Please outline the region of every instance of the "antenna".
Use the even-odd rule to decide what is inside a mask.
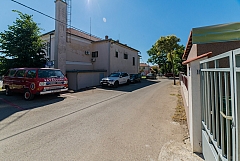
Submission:
[[[90,18],[90,41],[91,39],[91,16]]]

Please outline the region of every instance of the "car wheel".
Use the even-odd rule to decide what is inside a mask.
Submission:
[[[61,96],[59,95],[62,93],[58,92],[54,94],[57,96]]]
[[[5,95],[8,96],[10,96],[12,93],[9,87],[7,86],[5,91]]]
[[[129,85],[130,84],[130,80],[127,80],[127,83],[125,84]]]
[[[114,86],[116,89],[119,85],[119,82],[117,81],[115,81]]]
[[[25,90],[24,95],[24,99],[27,100],[32,100],[34,98],[34,94],[32,94],[29,90]]]

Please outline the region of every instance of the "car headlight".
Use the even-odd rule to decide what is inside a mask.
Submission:
[[[113,82],[115,80],[109,80],[109,82]]]
[[[68,81],[64,81],[64,84],[68,84]]]
[[[39,82],[39,86],[46,86],[46,82]]]

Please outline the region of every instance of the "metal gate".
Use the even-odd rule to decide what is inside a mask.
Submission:
[[[209,58],[200,62],[201,76],[201,97],[202,119],[202,124],[203,154],[207,159],[211,154],[215,160],[224,161],[236,161],[240,160],[238,135],[238,109],[240,102],[239,94],[240,90],[240,49],[236,50],[230,51],[214,57]],[[208,151],[204,150],[204,148],[211,149],[211,153]],[[204,137],[206,138],[204,145]]]

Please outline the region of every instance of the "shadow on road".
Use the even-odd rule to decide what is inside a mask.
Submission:
[[[64,97],[59,97],[55,95],[49,95],[35,96],[34,100],[30,101],[25,101],[22,94],[15,94],[11,96],[5,96],[3,91],[0,94],[0,121],[1,121],[13,114],[21,111],[35,109],[33,108],[37,108],[51,104],[61,101],[62,101],[66,98]],[[18,116],[18,118],[20,117],[22,116]],[[24,113],[23,114],[24,116]]]
[[[120,86],[116,88],[112,87],[99,87],[106,90],[112,90],[126,92],[132,92],[139,89],[155,84],[161,82],[161,80],[159,79],[141,79],[143,80],[139,83],[132,83],[128,85],[124,84],[125,85],[118,85]]]

